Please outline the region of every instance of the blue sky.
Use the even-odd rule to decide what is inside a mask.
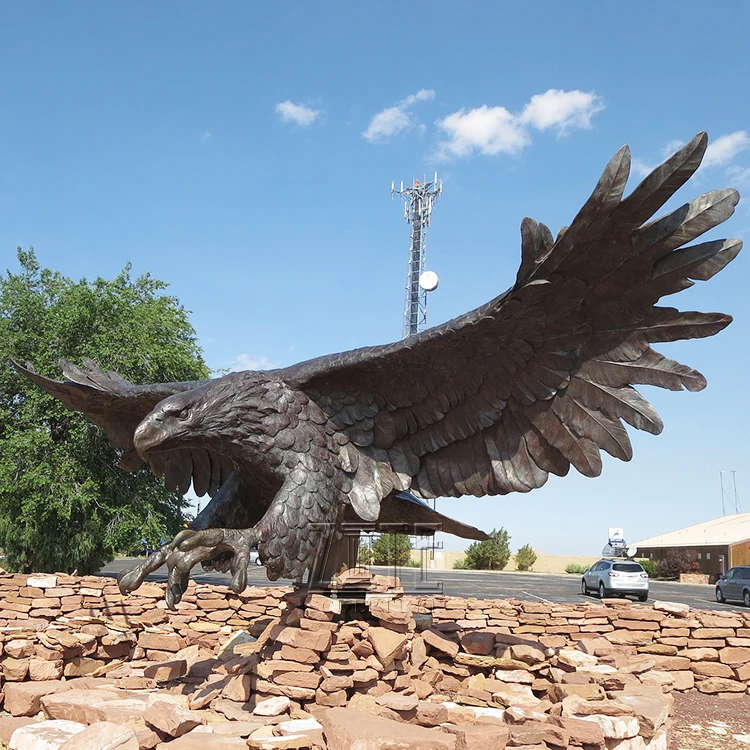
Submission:
[[[7,3],[0,12],[0,267],[15,268],[15,246],[34,245],[42,263],[74,278],[113,277],[127,262],[164,280],[188,309],[211,368],[282,366],[318,355],[399,338],[409,234],[399,205],[390,198],[390,184],[439,171],[445,185],[428,234],[428,261],[442,281],[429,301],[429,322],[434,325],[485,302],[512,284],[519,261],[519,225],[527,214],[556,228],[570,223],[610,157],[625,142],[632,147],[636,176],[661,160],[670,146],[706,129],[713,140],[710,158],[672,207],[712,188],[733,186],[750,193],[750,66],[745,49],[750,10],[748,3],[663,2],[646,6],[588,2],[278,3]],[[516,547],[526,543],[554,553],[598,554],[610,526],[622,526],[631,541],[721,515],[720,470],[733,501],[732,470],[744,510],[750,510],[748,374],[750,331],[747,251],[718,276],[679,295],[681,308],[732,313],[736,322],[716,338],[660,347],[661,351],[705,373],[710,385],[701,393],[647,392],[666,424],[662,436],[633,434],[635,457],[628,465],[606,457],[603,475],[593,481],[571,473],[526,496],[439,501],[438,509],[485,528],[506,526]],[[714,236],[746,237],[750,232],[750,200]],[[446,548],[462,549],[462,540],[447,538]]]

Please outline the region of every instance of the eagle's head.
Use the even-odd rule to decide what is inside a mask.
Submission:
[[[226,448],[232,445],[250,447],[264,437],[262,419],[275,410],[274,399],[269,393],[274,384],[264,373],[250,372],[238,372],[222,377],[191,390],[175,394],[161,401],[139,424],[134,435],[134,444],[137,451],[144,458],[150,453],[195,447]]]

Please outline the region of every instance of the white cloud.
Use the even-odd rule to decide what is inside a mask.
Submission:
[[[737,131],[733,133],[721,135],[709,143],[702,163],[702,167],[726,166],[739,153],[750,148],[750,138],[746,131]]]
[[[213,139],[213,134],[209,131],[205,131],[201,134],[200,138],[200,142],[206,143]]]
[[[228,369],[233,372],[248,370],[263,370],[276,369],[279,365],[264,356],[258,357],[253,357],[246,353],[241,353],[232,361],[227,365]]]
[[[372,142],[381,142],[397,134],[414,126],[418,126],[408,108],[419,102],[432,100],[435,95],[434,90],[420,89],[419,91],[406,97],[394,106],[386,108],[373,116],[367,128],[362,134],[365,139]]]
[[[404,100],[401,101],[399,106],[408,107],[420,101],[429,101],[434,99],[435,91],[426,89],[420,89],[416,94],[407,96]]]
[[[631,169],[632,173],[642,178],[644,178],[654,170],[657,165],[649,163],[639,158],[633,158],[631,164]]]
[[[282,121],[294,123],[302,127],[310,126],[321,114],[321,110],[315,110],[304,105],[292,103],[289,99],[276,105],[275,110],[281,117]]]
[[[671,156],[685,145],[685,141],[675,139],[668,142],[662,150],[662,157],[667,158]]]
[[[383,140],[396,134],[409,127],[411,123],[411,117],[405,110],[398,106],[394,106],[383,110],[374,116],[365,132],[362,134],[364,138],[371,141],[378,141]]]
[[[591,127],[591,117],[605,107],[599,96],[589,92],[551,89],[544,93],[533,96],[520,113],[514,113],[501,106],[490,107],[486,105],[470,110],[461,109],[436,122],[446,136],[438,145],[438,157],[469,156],[475,151],[488,155],[500,153],[516,154],[531,144],[530,127],[542,131],[555,127],[561,136],[573,129],[587,129]]]
[[[697,176],[703,174],[704,170],[720,167],[726,167],[725,171],[727,176],[737,185],[741,186],[750,183],[750,169],[729,164],[738,154],[750,148],[750,135],[745,131],[734,131],[736,132],[721,135],[709,142]],[[643,178],[659,164],[652,164],[645,160],[635,157],[632,161],[632,172]],[[662,157],[666,158],[670,157],[685,144],[682,140],[670,140],[661,151]]]
[[[599,97],[593,93],[576,90],[568,91],[550,89],[546,93],[534,95],[521,113],[520,120],[542,131],[554,126],[562,135],[573,128],[582,129],[590,129],[592,116],[603,109],[604,105]]]
[[[750,186],[750,168],[745,168],[734,165],[729,167],[726,171],[727,175],[732,181],[733,186],[738,186],[743,187]]]
[[[516,116],[503,107],[488,107],[484,105],[469,111],[460,110],[439,121],[438,125],[448,136],[448,140],[441,142],[438,152],[445,156],[468,156],[476,149],[485,154],[509,153],[514,154],[519,152],[531,142],[528,132]]]

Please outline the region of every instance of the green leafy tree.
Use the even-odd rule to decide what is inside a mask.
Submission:
[[[391,565],[406,566],[410,561],[412,545],[408,536],[404,534],[381,534],[373,543],[371,548],[372,558],[372,563],[376,565]]]
[[[537,556],[533,549],[530,545],[527,544],[518,549],[516,556],[516,567],[518,571],[528,571],[532,569],[537,559]]]
[[[359,565],[369,565],[373,563],[373,552],[368,540],[365,538],[360,538],[360,545],[358,551],[358,556],[357,561]]]
[[[113,280],[75,281],[40,266],[33,250],[18,249],[19,272],[0,275],[0,545],[8,558],[5,564],[19,571],[66,571],[95,572],[119,551],[136,548],[141,537],[152,543],[177,532],[183,526],[185,501],[180,494],[170,492],[144,468],[132,474],[118,468],[119,453],[110,446],[104,432],[90,424],[83,415],[71,411],[13,370],[8,360],[31,361],[42,375],[59,378],[58,359],[63,358],[79,363],[85,356],[137,383],[203,379],[209,376],[186,311],[175,297],[164,295],[166,284],[146,274],[132,279],[130,264]]]
[[[507,564],[511,555],[509,544],[510,536],[504,528],[490,532],[490,539],[472,543],[466,551],[465,562],[466,569],[485,570],[502,570]]]

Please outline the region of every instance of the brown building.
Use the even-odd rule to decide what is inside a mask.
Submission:
[[[710,575],[713,580],[730,568],[739,565],[750,565],[750,513],[741,513],[721,517],[682,529],[640,541],[636,545],[638,549],[637,557],[650,559],[657,561],[673,551],[686,551],[700,566],[700,572]]]

